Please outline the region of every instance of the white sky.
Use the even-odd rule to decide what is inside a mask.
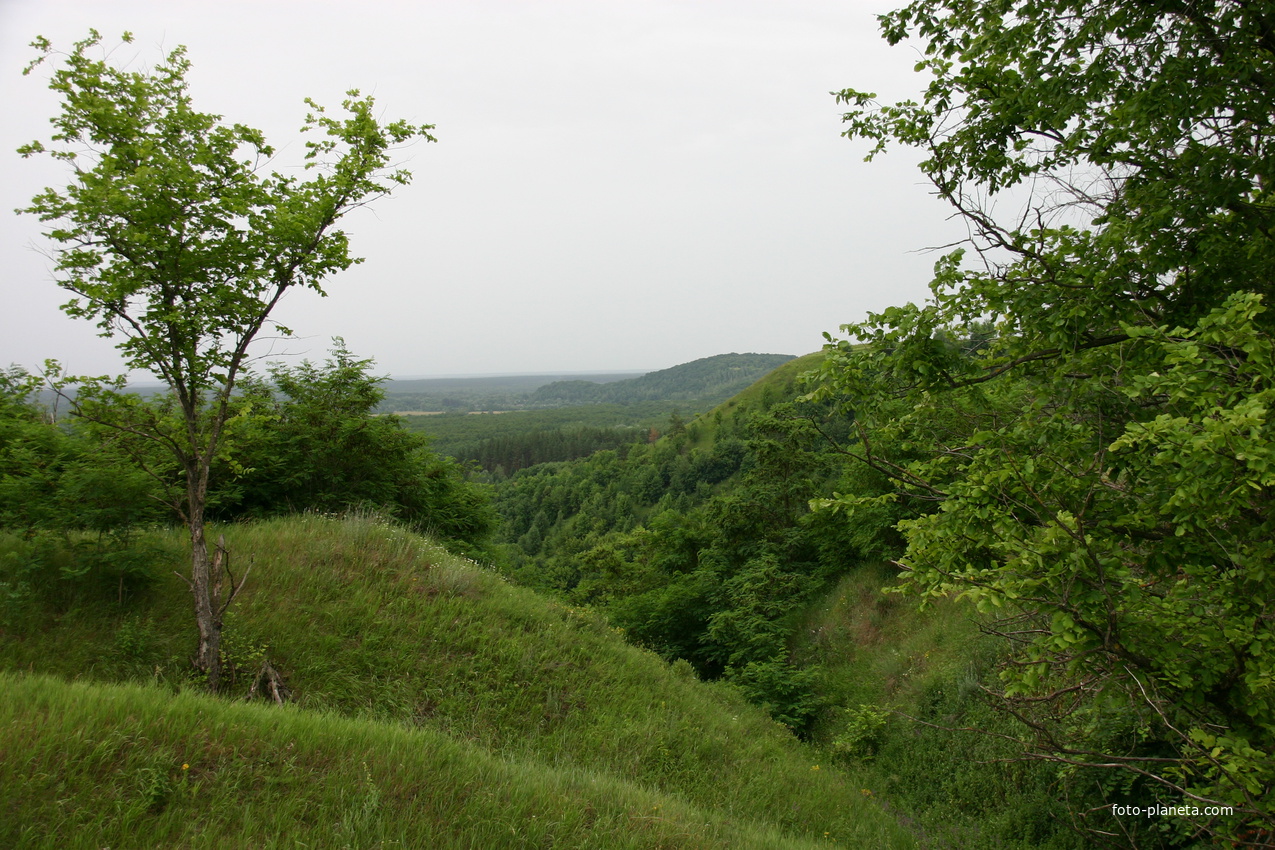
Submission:
[[[0,0],[0,209],[0,363],[33,367],[52,357],[81,375],[120,371],[120,359],[89,323],[64,317],[36,219],[10,213],[43,187],[67,182],[55,162],[18,158],[16,146],[47,135],[57,104],[44,72],[22,77],[38,33],[64,50],[95,26],[112,45],[126,28],[137,40],[114,55],[148,66],[177,44],[188,45],[194,106],[264,130],[286,166],[301,160],[298,136],[306,95],[335,109],[348,87],[374,93],[385,117],[437,124],[438,144],[418,144],[405,153],[415,182],[348,220],[354,252],[368,260],[327,282],[328,298],[295,291],[277,315],[299,335],[275,350],[320,359],[334,334],[392,376],[657,369],[728,351],[801,354],[820,348],[822,333],[889,305],[923,298],[936,254],[920,250],[963,235],[915,169],[913,152],[900,150],[864,164],[865,143],[840,139],[842,110],[828,92],[848,87],[877,91],[884,101],[917,96],[925,80],[912,72],[914,47],[889,48],[878,36],[874,15],[900,3],[875,0],[526,0],[311,2],[220,0]]]

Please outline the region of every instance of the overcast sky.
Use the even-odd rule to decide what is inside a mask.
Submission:
[[[275,351],[320,360],[334,335],[392,376],[657,369],[724,352],[806,353],[821,347],[821,333],[895,303],[923,299],[936,254],[922,250],[961,235],[915,168],[916,155],[903,149],[864,164],[865,144],[841,138],[841,110],[829,92],[847,87],[873,90],[889,100],[916,96],[925,80],[913,72],[914,47],[888,47],[879,37],[874,15],[899,4],[874,0],[525,0],[378,2],[0,0],[0,209],[0,362],[33,366],[54,357],[82,375],[120,371],[120,359],[89,323],[64,318],[37,220],[9,213],[43,187],[67,182],[54,162],[18,158],[16,146],[47,135],[57,104],[44,72],[21,76],[37,34],[65,50],[94,26],[114,45],[126,29],[136,42],[113,55],[145,67],[177,44],[188,45],[194,106],[263,129],[285,166],[299,161],[303,97],[336,107],[348,87],[374,93],[384,117],[437,124],[438,144],[417,144],[404,153],[414,183],[347,220],[354,252],[367,261],[328,281],[329,298],[298,291],[287,296],[278,316],[299,334]]]

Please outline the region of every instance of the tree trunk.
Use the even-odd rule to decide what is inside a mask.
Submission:
[[[220,641],[222,628],[220,606],[220,578],[222,553],[220,548],[210,561],[204,525],[202,505],[190,505],[189,526],[192,545],[192,563],[191,590],[194,597],[195,612],[199,636],[198,650],[194,661],[195,667],[206,675],[209,691],[216,691],[220,685]]]
[[[211,559],[205,532],[205,512],[211,451],[205,456],[196,455],[186,460],[187,503],[186,516],[192,547],[192,567],[190,587],[193,596],[199,640],[194,666],[205,675],[208,690],[216,693],[221,683],[221,667],[220,648],[223,608],[221,600],[224,548],[220,543]]]

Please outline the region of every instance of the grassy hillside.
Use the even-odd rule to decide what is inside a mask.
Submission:
[[[274,784],[270,770],[286,770],[282,741],[314,735],[314,752],[297,763],[300,777],[315,775],[322,765],[339,765],[340,784],[299,782],[291,788],[334,800],[324,811],[339,821],[334,809],[375,788],[379,801],[408,793],[392,777],[400,761],[410,777],[429,777],[432,763],[403,761],[403,751],[437,748],[440,734],[510,772],[483,784],[486,807],[466,796],[478,780],[439,791],[473,807],[458,816],[461,823],[521,822],[557,799],[588,808],[565,789],[585,772],[680,800],[680,811],[703,810],[719,825],[703,833],[663,832],[642,846],[748,846],[729,826],[751,824],[796,839],[834,842],[842,846],[910,846],[911,836],[869,797],[856,773],[837,769],[726,688],[699,684],[685,664],[673,666],[627,644],[600,616],[543,599],[400,529],[369,519],[333,520],[313,516],[225,528],[235,570],[251,566],[251,583],[231,614],[225,651],[240,694],[265,655],[284,673],[297,701],[276,723],[320,724],[304,734],[272,731],[267,708],[224,715],[195,701],[182,702],[174,719],[162,719],[171,695],[189,686],[183,657],[194,644],[184,585],[166,569],[180,562],[178,536],[156,533],[158,583],[143,595],[120,604],[110,581],[56,579],[64,558],[9,536],[0,545],[0,556],[9,569],[38,553],[44,576],[26,573],[35,592],[24,602],[8,602],[0,646],[0,667],[91,682],[147,681],[151,689],[20,697],[6,686],[6,702],[24,730],[44,722],[51,700],[71,700],[95,717],[94,699],[117,705],[109,711],[146,719],[124,734],[108,716],[75,720],[87,730],[78,742],[69,725],[39,745],[53,747],[30,768],[53,784],[51,764],[100,751],[165,788],[185,780],[179,769],[191,747],[210,753],[248,752],[265,760],[239,774],[221,767],[196,775],[214,786],[224,775],[232,788]],[[66,780],[66,794],[41,786],[22,797],[14,814],[27,822],[53,805],[48,794],[67,798],[68,823],[93,824],[103,843],[127,821],[178,842],[186,841],[161,811],[114,802],[124,791],[94,787],[93,773]],[[605,817],[618,824],[652,800],[634,790],[601,796],[641,801],[637,809],[610,806]],[[324,743],[361,728],[388,743],[340,745]],[[625,846],[567,831],[556,846]],[[399,821],[387,813],[367,835],[413,843],[386,830]],[[569,774],[540,786],[517,772],[551,769]],[[491,846],[480,832],[462,830],[449,846]],[[287,795],[257,798],[264,819]],[[547,846],[513,834],[502,846]],[[2,780],[11,808],[17,781],[11,773]],[[121,733],[132,740],[130,755],[117,754]],[[346,718],[324,732],[318,716]],[[784,846],[755,836],[753,846]],[[2,746],[11,753],[22,738],[10,738]],[[203,711],[202,733],[190,717]]]
[[[523,570],[560,595],[550,601],[376,518],[301,517],[224,527],[235,571],[253,570],[247,591],[232,609],[225,649],[232,697],[244,695],[264,658],[283,671],[295,701],[288,707],[233,705],[199,695],[186,658],[194,643],[187,591],[171,570],[185,569],[179,532],[147,532],[123,554],[90,541],[0,536],[0,668],[15,675],[0,682],[0,786],[16,815],[0,827],[0,846],[161,846],[283,846],[299,822],[315,846],[797,847],[801,846],[1075,848],[1068,818],[1085,806],[1058,800],[1056,777],[994,735],[1018,731],[979,698],[999,656],[961,604],[941,600],[918,612],[915,600],[880,593],[895,574],[859,551],[861,532],[804,510],[809,498],[834,482],[824,440],[799,428],[787,402],[800,391],[796,377],[819,363],[816,354],[790,361],[666,439],[574,463],[541,466],[513,482],[531,511],[558,518],[555,533],[578,542]],[[738,654],[719,685],[699,682],[690,665],[727,651]],[[803,731],[803,745],[740,693]],[[671,665],[628,644],[626,637],[683,659]]]
[[[828,844],[786,838],[768,826],[730,819],[602,773],[508,761],[433,730],[349,719],[334,714],[233,703],[191,693],[173,694],[152,686],[86,684],[23,674],[0,674],[0,786],[4,791],[6,816],[0,819],[0,844],[23,848],[178,847],[406,847],[809,848]]]
[[[923,611],[917,599],[883,591],[895,584],[896,570],[885,564],[865,564],[810,606],[794,634],[793,653],[803,666],[818,671],[820,695],[828,705],[813,738],[840,762],[866,771],[865,784],[913,823],[928,845],[943,847],[1076,848],[1087,846],[1083,837],[1069,829],[1073,816],[1083,806],[1058,799],[1055,774],[1047,765],[1022,760],[1022,749],[1002,736],[1021,733],[1009,717],[990,708],[979,687],[993,677],[1002,647],[979,631],[972,606],[950,599],[932,600]]]

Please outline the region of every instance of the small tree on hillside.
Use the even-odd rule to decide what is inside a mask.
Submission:
[[[102,40],[93,30],[52,74],[50,86],[63,99],[48,149],[37,140],[18,149],[24,158],[44,153],[69,165],[73,179],[64,189],[45,188],[24,210],[50,225],[45,234],[55,242],[57,283],[74,296],[63,308],[71,316],[95,320],[103,336],[117,337],[129,368],[153,371],[171,388],[176,404],[171,416],[140,405],[96,406],[95,419],[160,445],[176,461],[185,488],[179,506],[192,541],[191,588],[200,638],[194,663],[214,690],[219,685],[219,644],[224,604],[218,563],[210,559],[204,519],[211,464],[225,450],[231,395],[251,345],[285,292],[297,286],[322,293],[322,279],[357,262],[338,223],[349,212],[409,181],[410,173],[390,166],[391,149],[417,136],[431,141],[430,127],[376,120],[372,98],[349,92],[343,119],[331,118],[311,100],[303,129],[319,137],[306,143],[305,167],[311,179],[262,171],[274,153],[260,131],[192,109],[186,77],[190,64],[181,46],[150,70],[132,71],[89,56]],[[40,53],[26,73],[54,54],[48,39],[33,42]]]

